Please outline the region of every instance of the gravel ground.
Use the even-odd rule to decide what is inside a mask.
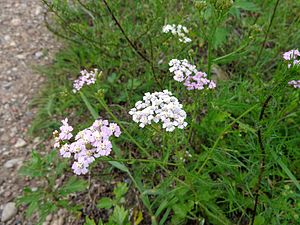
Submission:
[[[42,8],[39,0],[0,0],[0,106],[0,164],[1,168],[0,173],[0,220],[0,224],[33,224],[33,221],[25,221],[23,216],[24,212],[23,208],[16,209],[14,202],[15,198],[22,192],[23,187],[29,185],[29,181],[27,181],[17,175],[17,170],[29,156],[32,149],[40,142],[39,137],[31,140],[27,137],[26,133],[35,114],[35,109],[30,109],[29,104],[32,99],[37,93],[41,84],[43,83],[43,78],[36,73],[32,68],[35,65],[43,65],[51,62],[51,55],[59,48],[57,41],[49,31],[44,26],[43,19],[44,9]],[[63,224],[63,220],[56,215],[48,218],[48,224]]]

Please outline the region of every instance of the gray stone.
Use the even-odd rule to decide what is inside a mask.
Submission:
[[[52,219],[52,214],[50,214],[46,217],[46,221],[50,222]]]
[[[16,26],[20,25],[21,24],[21,20],[19,18],[15,18],[11,20],[11,25]]]
[[[63,217],[59,217],[59,218],[52,221],[51,224],[52,225],[64,225],[64,218]]]
[[[35,53],[35,57],[36,59],[40,59],[43,55],[43,52],[41,51],[39,51]]]
[[[16,143],[14,147],[19,148],[26,146],[27,143],[23,140],[24,139],[19,138]]]
[[[41,14],[42,10],[42,7],[38,6],[37,7],[35,10],[35,14],[36,16],[40,14]]]
[[[33,141],[33,143],[37,143],[41,141],[40,137],[35,137]]]
[[[22,163],[24,159],[25,158],[20,157],[22,158],[18,158],[12,159],[8,161],[4,164],[4,168],[11,168],[17,165],[23,164]]]
[[[2,222],[5,222],[9,220],[15,216],[17,212],[17,210],[16,206],[14,202],[10,202],[6,204],[5,204],[3,208],[1,219]]]
[[[26,57],[24,54],[20,54],[16,56],[16,58],[21,59],[25,59]]]

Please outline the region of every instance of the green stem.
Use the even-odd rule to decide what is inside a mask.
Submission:
[[[99,118],[99,116],[97,112],[92,106],[89,101],[83,93],[84,92],[79,92],[81,97],[88,109],[95,120]]]
[[[189,131],[187,142],[187,147],[190,141],[194,125],[194,124],[196,121],[197,112],[198,112],[197,110],[198,106],[198,102],[201,101],[201,98],[199,97],[202,97],[197,95],[198,92],[196,92],[196,93],[193,97],[194,100],[195,98],[195,102],[193,106],[194,106],[193,108],[194,112],[193,112],[191,125]],[[199,101],[198,100],[199,98]]]
[[[125,162],[129,164],[134,164],[135,162],[152,163],[164,165],[174,166],[178,166],[179,165],[175,163],[163,162],[153,159],[136,159],[138,158],[130,159],[117,159],[113,158],[115,159],[105,158],[99,158],[100,161],[110,161]]]
[[[267,31],[265,35],[265,37],[260,49],[259,53],[257,57],[255,65],[257,65],[258,62],[261,56],[265,45],[267,40],[270,29],[273,23],[273,22],[275,15],[276,12],[278,7],[279,3],[280,0],[277,0],[274,7],[270,22],[268,26]]]
[[[239,47],[239,48],[232,52],[223,56],[213,59],[212,62],[218,63],[217,62],[222,60],[235,54],[243,49],[249,45],[249,42],[245,44]]]
[[[141,146],[132,136],[127,130],[121,123],[119,119],[113,114],[107,105],[104,101],[103,99],[99,99],[99,101],[101,105],[107,112],[118,124],[124,132],[132,142],[136,144],[136,145],[147,157],[151,158],[151,156],[146,149]]]
[[[209,79],[211,77],[211,73],[212,59],[212,40],[209,40],[208,45],[208,69],[207,73],[208,71],[208,75]],[[213,34],[212,37],[214,36]]]

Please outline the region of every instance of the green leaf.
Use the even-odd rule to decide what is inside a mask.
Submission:
[[[226,40],[226,38],[228,34],[228,30],[224,28],[217,28],[215,34],[213,41],[213,45],[214,49],[216,49],[222,45]]]
[[[71,177],[64,186],[63,186],[59,189],[59,193],[64,196],[65,196],[71,193],[83,191],[86,189],[88,184],[87,183],[85,180],[79,179],[75,177]]]
[[[114,210],[113,215],[112,213],[111,220],[116,223],[114,224],[122,225],[127,224],[128,215],[128,211],[123,208],[125,207],[121,206],[121,207],[117,205]]]
[[[95,221],[92,219],[91,219],[87,216],[86,216],[84,225],[96,225]]]
[[[26,216],[29,217],[38,209],[39,205],[37,201],[34,201],[30,203],[26,210]]]
[[[254,3],[247,0],[236,0],[234,4],[234,7],[249,11],[259,11],[259,7],[255,4]]]
[[[117,201],[118,200],[126,194],[128,190],[128,185],[125,183],[119,183],[118,182],[117,187],[114,188],[114,193],[116,197]]]
[[[69,165],[69,163],[65,160],[58,159],[58,162],[55,168],[56,175],[58,176],[62,174]]]
[[[112,84],[115,84],[115,82],[117,78],[117,74],[116,73],[112,73],[111,75],[107,77],[107,81]]]
[[[188,211],[187,210],[185,205],[183,204],[175,204],[172,208],[176,217],[183,218],[185,218],[187,214]]]
[[[113,140],[112,142],[112,147],[113,151],[115,154],[117,158],[121,158],[121,154],[122,156],[121,151],[121,150],[114,142]]]
[[[17,203],[18,205],[23,204],[29,204],[33,202],[39,202],[39,200],[43,197],[44,193],[44,192],[38,190],[33,192],[30,188],[24,188],[23,192],[25,193],[20,197],[18,198]]]
[[[115,161],[109,161],[110,164],[115,167],[124,172],[129,173],[129,169],[123,164],[119,162]]]
[[[50,154],[49,152],[45,157],[46,160],[48,164],[49,164],[56,160],[57,158],[57,151],[56,150],[52,150],[51,152],[50,150]]]
[[[52,213],[57,211],[58,210],[57,206],[50,201],[46,202],[42,202],[44,203],[42,205],[41,203],[39,209],[40,215],[39,223],[40,222],[46,221],[45,220],[47,216],[48,215]]]
[[[261,215],[257,215],[259,216],[256,216],[254,221],[254,225],[262,225],[266,224],[265,221],[264,217]]]
[[[274,151],[270,150],[273,157],[281,167],[283,170],[292,181],[299,191],[300,191],[300,185],[297,179],[292,173],[289,169],[284,163],[277,155]]]
[[[97,208],[103,209],[101,208],[107,209],[111,208],[113,205],[113,200],[107,197],[103,197],[105,198],[101,198],[98,202],[97,204]]]
[[[43,162],[40,155],[35,151],[32,151],[32,156],[30,161],[23,166],[21,168],[19,171],[20,174],[24,176],[37,177],[45,176],[47,172],[46,167]]]
[[[127,89],[135,89],[141,85],[142,83],[140,80],[136,79],[129,79],[127,83]]]

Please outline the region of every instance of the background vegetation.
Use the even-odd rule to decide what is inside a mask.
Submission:
[[[106,104],[135,140],[123,133],[114,144],[114,152],[111,157],[100,159],[87,176],[74,177],[70,171],[68,161],[62,161],[54,151],[46,155],[34,152],[32,161],[21,170],[22,174],[46,181],[36,192],[26,189],[19,202],[29,204],[29,215],[40,210],[40,222],[49,214],[62,207],[71,210],[78,224],[281,224],[296,224],[299,220],[299,176],[300,168],[299,146],[300,142],[299,91],[287,85],[287,81],[299,78],[299,67],[288,69],[282,58],[282,53],[300,46],[300,2],[296,0],[237,0],[233,2],[225,0],[189,1],[168,0],[102,1],[78,1],[55,0],[43,2],[48,10],[45,20],[48,28],[65,42],[65,46],[56,56],[53,64],[38,70],[48,78],[42,93],[33,103],[39,107],[39,112],[31,128],[31,134],[43,134],[45,139],[50,138],[52,131],[59,128],[61,119],[67,117],[78,131],[91,125],[94,120],[80,96],[72,93],[72,84],[81,69],[98,68],[104,72],[95,85],[84,88],[85,96],[102,118],[117,122],[107,110]],[[179,99],[188,115],[187,121],[189,125],[186,130],[177,130],[173,133],[167,133],[159,127],[142,129],[132,121],[128,112],[145,92],[161,91],[167,88]],[[187,91],[184,86],[174,81],[168,70],[168,63],[172,58],[187,59],[218,82],[215,91]],[[192,42],[188,44],[180,43],[175,37],[161,33],[163,25],[172,23],[188,26]],[[55,185],[57,180],[63,174],[68,174],[62,185]],[[105,187],[105,192],[94,191],[100,186]],[[143,152],[135,142],[139,143],[147,153]],[[73,192],[78,192],[75,198],[71,197]]]

